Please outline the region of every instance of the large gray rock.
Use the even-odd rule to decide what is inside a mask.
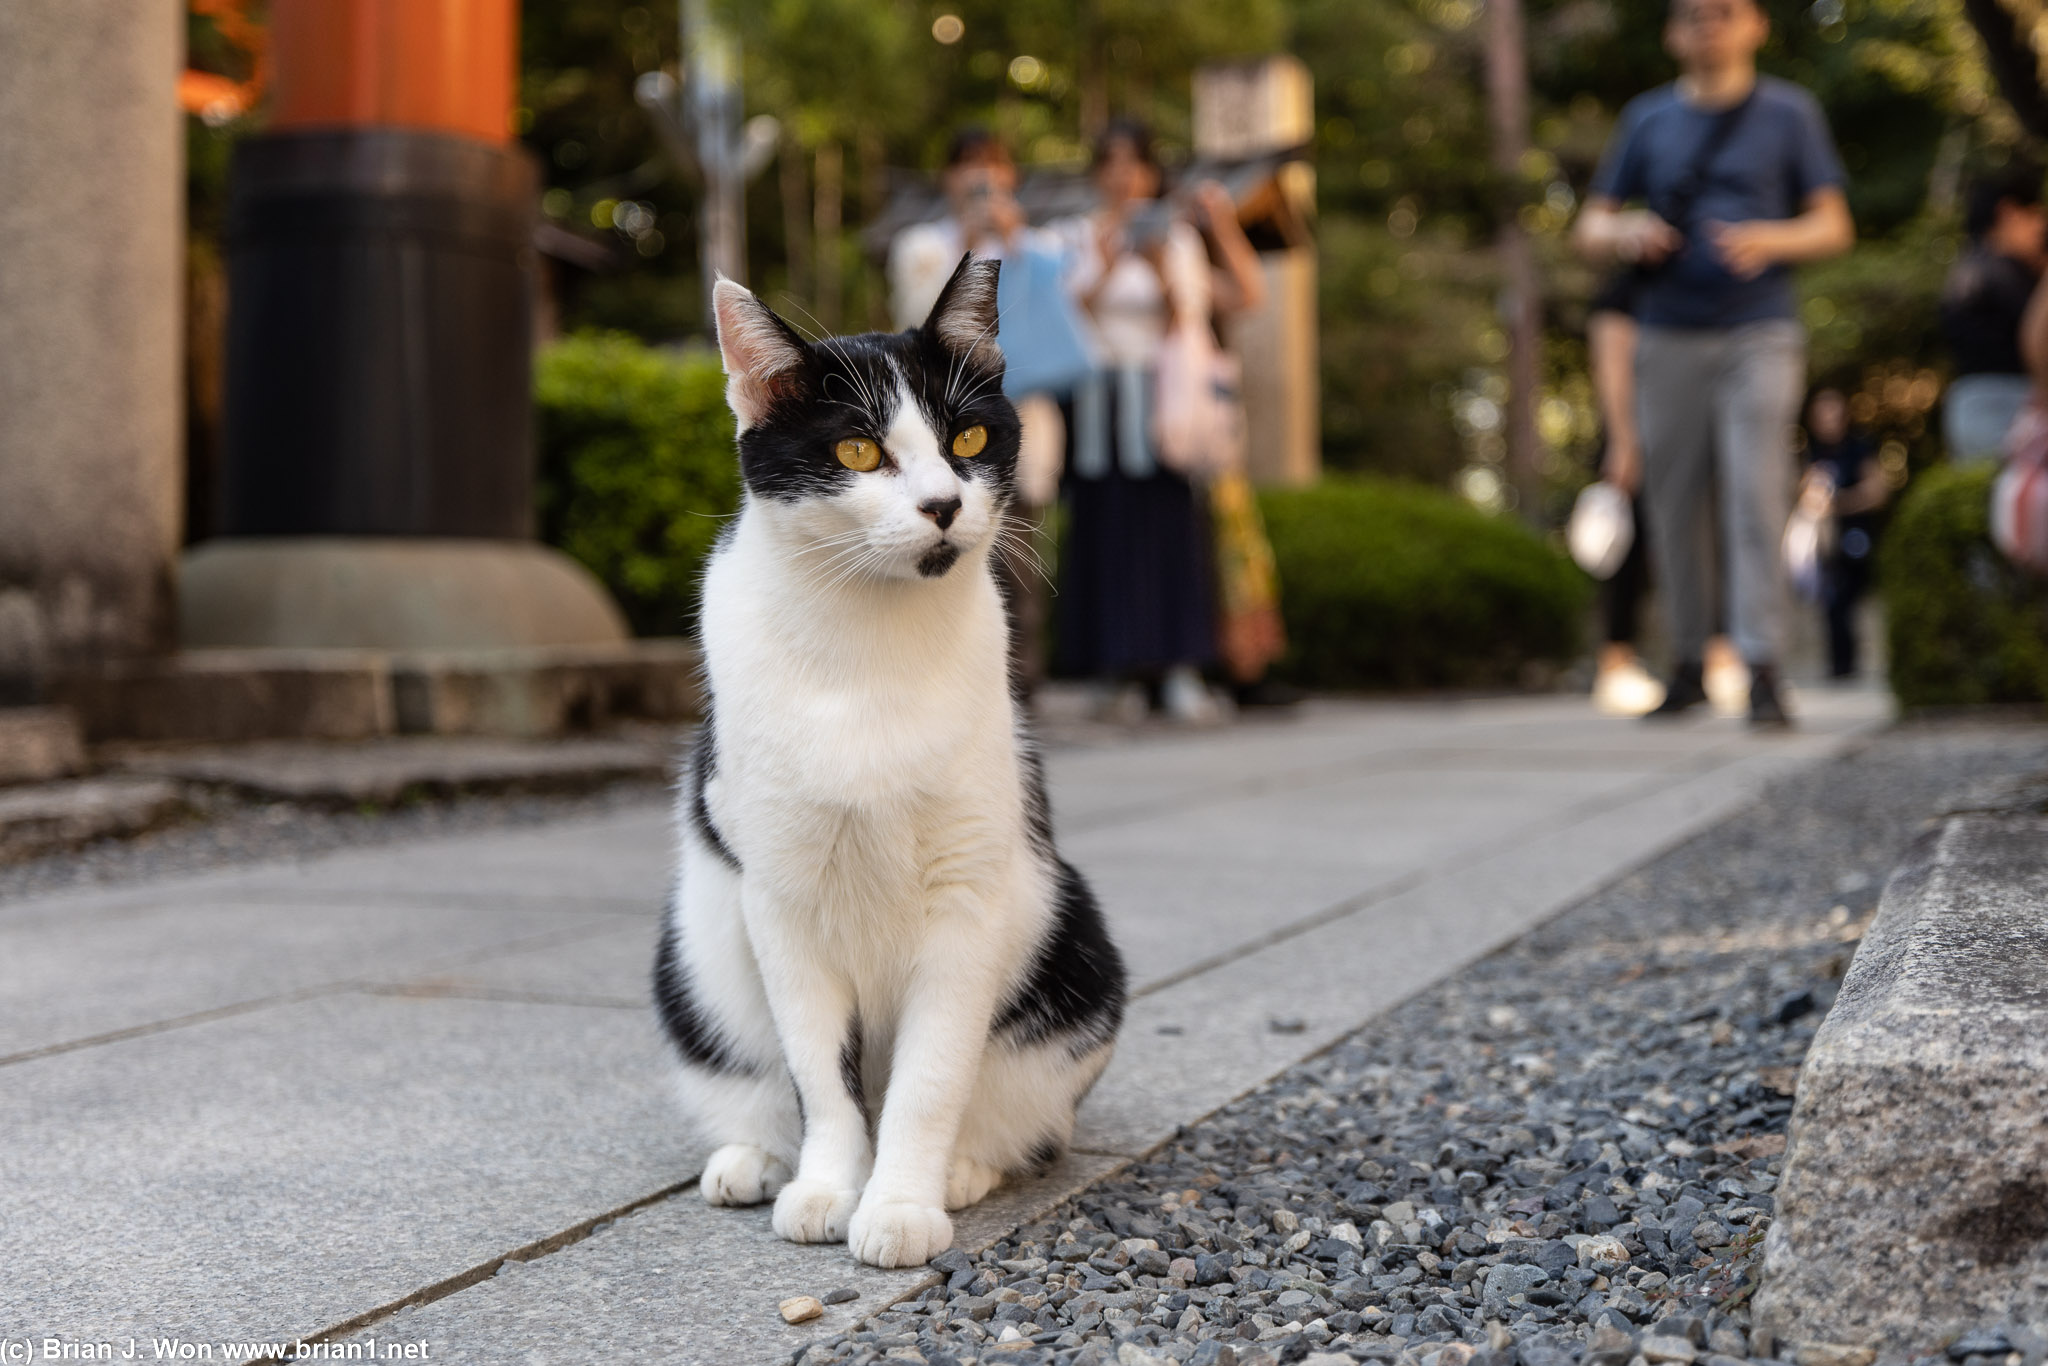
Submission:
[[[1827,1341],[1903,1350],[1932,1347],[1969,1325],[2002,1319],[2048,1325],[2048,817],[2024,812],[1954,816],[1920,842],[1896,874],[1801,1073],[1776,1221],[1768,1237],[1758,1322],[1786,1341]]]

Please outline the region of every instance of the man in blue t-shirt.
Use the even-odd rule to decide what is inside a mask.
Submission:
[[[1582,251],[1600,261],[1633,264],[1641,273],[1636,381],[1645,493],[1656,572],[1664,599],[1677,666],[1657,718],[1676,716],[1705,702],[1702,660],[1713,617],[1716,560],[1722,568],[1729,632],[1751,667],[1751,724],[1778,727],[1790,724],[1779,689],[1785,610],[1779,549],[1792,483],[1790,435],[1804,386],[1804,333],[1797,318],[1790,266],[1839,254],[1854,242],[1841,166],[1817,101],[1799,86],[1757,75],[1755,60],[1770,31],[1757,0],[1672,0],[1664,39],[1681,68],[1680,78],[1629,103],[1595,176],[1575,236]],[[1721,539],[1719,557],[1712,536],[1717,501]]]

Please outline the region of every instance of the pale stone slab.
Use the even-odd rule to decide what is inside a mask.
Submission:
[[[1094,881],[1138,983],[1148,982],[1224,953],[1251,947],[1275,930],[1341,901],[1431,869],[1463,863],[1516,841],[1533,820],[1623,791],[1632,776],[1624,773],[1395,773],[1281,791],[1069,838],[1062,851]]]
[[[651,911],[595,927],[571,941],[509,947],[422,972],[416,964],[382,978],[392,986],[417,993],[488,995],[603,1003],[651,1010],[650,980],[658,930],[658,919]]]
[[[326,998],[7,1067],[0,1154],[0,1337],[263,1339],[314,1333],[684,1181],[699,1171],[666,1085],[666,1063],[650,1017],[633,1011],[493,1002],[349,996]]]
[[[178,1019],[370,980],[415,976],[496,950],[521,946],[557,951],[604,927],[607,918],[524,905],[492,908],[395,903],[169,902],[151,908],[86,919],[0,923],[0,1059]]]
[[[886,1271],[855,1264],[843,1245],[801,1246],[781,1241],[769,1228],[769,1209],[713,1209],[692,1189],[655,1204],[560,1252],[515,1267],[456,1294],[367,1327],[346,1340],[427,1340],[434,1360],[461,1363],[605,1363],[643,1358],[681,1366],[721,1366],[786,1359],[809,1344],[849,1330],[872,1313],[935,1279],[926,1267]],[[1120,1165],[1115,1159],[1075,1154],[1046,1176],[955,1215],[955,1245],[977,1251]],[[799,1325],[785,1324],[776,1310],[780,1299],[800,1294],[819,1295],[836,1288],[853,1289],[860,1297]]]
[[[1758,1320],[1784,1340],[1829,1340],[1911,1352],[1937,1348],[1960,1330],[1998,1320],[2048,1326],[2048,925],[2048,818],[2032,814],[1955,816],[1924,838],[1893,878],[1802,1068],[1775,1220],[1768,1235]]]

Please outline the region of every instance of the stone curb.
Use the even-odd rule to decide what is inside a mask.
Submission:
[[[135,835],[151,830],[185,813],[186,805],[177,783],[158,778],[112,776],[0,789],[0,866],[81,845],[100,838]]]
[[[2028,812],[1952,816],[1920,840],[1888,884],[1879,911],[1802,1068],[1777,1218],[1768,1237],[1757,1321],[1781,1340],[1862,1343],[1892,1354],[1934,1349],[1970,1326],[2000,1319],[2048,1325],[2048,939],[2048,817]]]

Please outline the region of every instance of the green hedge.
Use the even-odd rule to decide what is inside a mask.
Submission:
[[[1921,475],[1899,507],[1881,544],[1879,570],[1888,613],[1891,686],[1903,707],[2048,702],[2048,587],[2015,571],[1989,541],[1989,498],[1997,467],[1984,465],[1965,468],[1938,467]]]
[[[1308,490],[1268,490],[1260,496],[1281,577],[1283,611],[1293,648],[1279,672],[1307,686],[1333,688],[1484,687],[1524,683],[1531,665],[1567,663],[1577,651],[1589,586],[1563,556],[1515,522],[1484,515],[1451,496],[1419,485],[1334,477]],[[741,494],[732,431],[715,354],[653,350],[623,334],[581,334],[553,344],[537,358],[535,386],[540,466],[537,501],[542,537],[591,569],[617,597],[637,633],[679,635],[693,629],[702,563]]]
[[[701,567],[725,518],[738,507],[740,492],[732,419],[724,401],[721,367],[714,353],[655,351],[622,334],[580,334],[551,345],[537,358],[535,385],[539,454],[538,507],[541,535],[592,570],[616,596],[639,635],[682,635],[693,628]]]
[[[1527,682],[1534,666],[1567,664],[1578,652],[1591,585],[1565,557],[1516,521],[1486,515],[1453,496],[1427,487],[1380,480],[1333,477],[1309,489],[1264,491],[1260,503],[1275,552],[1290,650],[1278,671],[1298,684],[1324,688],[1490,687]]]

